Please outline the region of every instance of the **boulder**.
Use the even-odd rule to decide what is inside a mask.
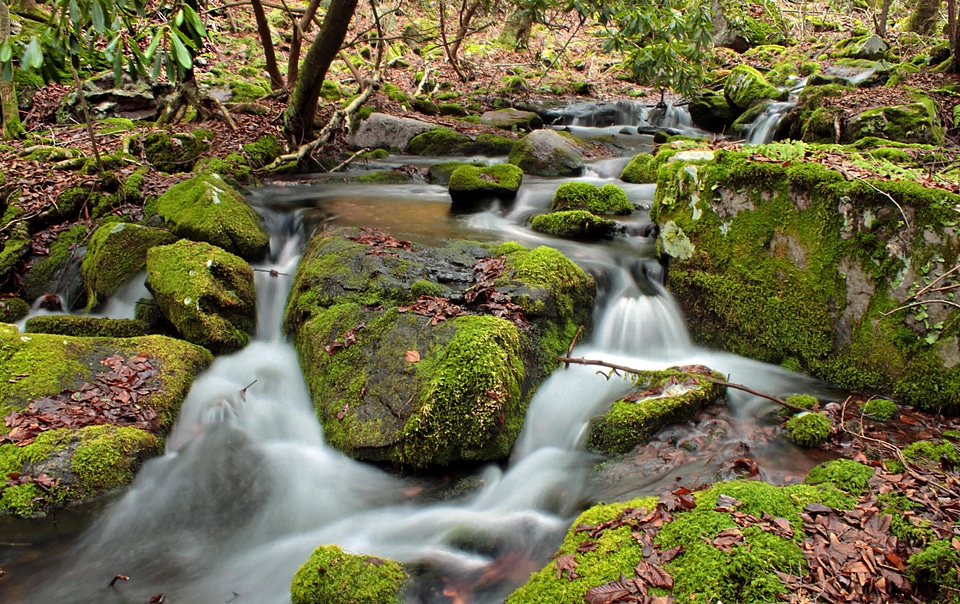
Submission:
[[[374,113],[361,122],[359,127],[348,135],[347,141],[351,148],[355,149],[370,148],[380,148],[391,150],[406,151],[411,140],[419,134],[439,127],[439,126],[413,119],[396,117],[381,113]]]
[[[531,393],[555,365],[580,325],[588,325],[594,292],[593,280],[556,250],[544,247],[528,250],[516,244],[488,246],[470,242],[452,242],[441,248],[413,245],[374,231],[337,230],[320,232],[309,242],[295,276],[284,325],[292,336],[327,442],[352,457],[418,468],[505,459],[518,435]]]
[[[921,314],[906,310],[884,315],[912,296],[922,284],[938,279],[953,267],[953,252],[956,240],[955,216],[960,196],[941,189],[926,188],[914,180],[849,180],[841,173],[826,168],[824,160],[810,161],[806,145],[799,143],[776,143],[741,152],[714,151],[712,160],[681,161],[676,153],[659,168],[655,203],[650,212],[662,229],[657,247],[671,258],[667,284],[679,302],[696,341],[766,362],[781,363],[842,387],[884,393],[927,410],[960,414],[960,341],[954,333],[942,331],[960,316],[952,305],[929,303]],[[874,166],[892,156],[890,149],[874,155],[848,146],[843,159]],[[923,169],[897,166],[896,173],[920,180]],[[949,274],[942,283],[948,286],[954,281]]]
[[[87,337],[137,337],[151,334],[151,326],[144,321],[133,319],[112,319],[89,316],[63,314],[35,315],[25,322],[25,333],[39,333],[56,334]]]
[[[509,153],[516,139],[484,133],[479,135],[474,139],[462,133],[446,128],[437,128],[418,135],[410,141],[409,150],[416,155],[427,156],[471,156],[475,155],[492,156],[505,155]]]
[[[840,58],[870,60],[890,59],[889,52],[889,45],[879,36],[875,34],[862,36],[850,38],[840,41],[829,54],[831,58]]]
[[[908,104],[872,108],[854,115],[844,123],[840,142],[850,143],[865,137],[876,137],[904,143],[941,145],[944,141],[944,130],[940,122],[936,104],[929,96],[919,93],[915,95],[916,101]]]
[[[788,91],[779,89],[769,83],[759,71],[747,65],[737,65],[728,77],[724,87],[724,95],[728,103],[739,113],[743,112],[758,104],[771,100],[786,100],[789,95]]]
[[[509,159],[510,163],[518,166],[527,174],[542,176],[580,176],[585,168],[582,154],[585,150],[585,145],[571,136],[565,136],[553,130],[536,130],[515,143],[510,153]]]
[[[163,453],[163,435],[169,432],[195,376],[212,362],[212,356],[201,347],[161,335],[132,338],[78,337],[37,333],[20,334],[14,325],[0,325],[0,339],[4,352],[0,361],[0,415],[9,419],[0,429],[0,472],[7,477],[16,473],[18,479],[0,484],[0,512],[28,516],[41,515],[54,508],[88,501],[131,481],[134,473],[144,459]],[[113,417],[75,418],[68,409],[95,391],[89,387],[100,379],[114,386],[109,404]],[[51,422],[51,418],[73,419],[71,428]],[[115,424],[89,425],[95,421],[115,421]],[[100,405],[108,404],[101,398],[105,393],[96,394]],[[46,419],[33,419],[39,412]]]
[[[170,244],[177,240],[177,236],[165,229],[157,229],[129,223],[108,223],[97,229],[91,237],[81,265],[81,269],[87,291],[87,309],[91,310],[112,296],[126,283],[145,268],[147,250],[154,246]]]
[[[523,173],[518,167],[511,164],[497,164],[492,166],[480,167],[469,165],[463,165],[456,168],[450,175],[448,187],[454,209],[467,208],[473,205],[493,198],[508,201],[514,199],[523,179]]]
[[[577,239],[594,239],[609,238],[623,230],[614,220],[598,216],[588,211],[582,210],[564,210],[539,215],[532,217],[530,226],[533,230],[560,237],[565,237]]]
[[[154,247],[147,252],[147,277],[146,284],[164,315],[186,340],[203,346],[216,353],[229,353],[246,346],[255,330],[257,318],[253,271],[244,260],[210,244],[181,240],[171,245]]]
[[[713,132],[724,132],[730,127],[737,116],[736,110],[731,107],[723,94],[709,90],[696,93],[687,105],[692,121],[700,128]]]
[[[91,117],[96,121],[112,118],[120,118],[134,120],[155,120],[158,115],[158,97],[170,92],[165,86],[153,88],[143,80],[133,81],[124,74],[119,87],[115,85],[113,75],[102,78],[84,81],[83,86],[84,94],[91,112]],[[66,95],[56,113],[58,122],[63,123],[83,123],[84,117],[80,107],[78,95],[74,89]]]
[[[481,122],[486,125],[508,130],[522,130],[529,131],[541,128],[543,127],[543,121],[537,113],[529,111],[525,111],[513,108],[504,108],[483,113],[480,118]]]
[[[850,93],[851,88],[838,84],[828,84],[820,86],[808,86],[799,94],[797,105],[792,113],[790,118],[791,128],[789,134],[790,138],[807,142],[827,143],[831,144],[839,142],[842,131],[842,122],[844,111],[843,107],[824,106],[824,99],[840,97]]]
[[[316,548],[309,558],[297,571],[292,579],[290,588],[292,604],[403,604],[403,589],[409,577],[401,564],[393,560],[348,553],[335,545],[324,545]],[[325,572],[317,572],[319,567]]]
[[[169,134],[164,131],[157,131],[147,134],[142,141],[144,155],[149,163],[161,172],[174,173],[191,172],[203,153],[208,150],[215,135],[213,131],[202,129],[197,129],[192,132]]]
[[[172,187],[145,207],[145,211],[157,213],[174,234],[180,237],[209,243],[250,261],[256,261],[264,257],[269,251],[269,237],[263,227],[261,217],[244,200],[241,194],[215,173],[205,172]]]
[[[584,210],[597,215],[624,215],[631,214],[635,209],[623,189],[612,183],[598,187],[592,183],[579,181],[563,183],[557,190],[554,195],[551,206],[551,211],[578,210]]]

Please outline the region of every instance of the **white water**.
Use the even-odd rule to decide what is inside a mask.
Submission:
[[[255,341],[239,353],[221,357],[194,383],[162,457],[145,463],[132,486],[113,502],[66,553],[45,563],[46,569],[13,585],[0,583],[0,601],[36,603],[141,602],[162,591],[170,602],[225,602],[288,603],[290,578],[318,544],[336,543],[353,552],[390,557],[417,565],[419,573],[409,596],[409,602],[450,602],[454,594],[472,603],[497,603],[548,561],[576,513],[592,500],[590,478],[598,457],[582,450],[587,422],[629,389],[626,381],[580,365],[557,371],[540,386],[530,403],[525,425],[507,466],[492,465],[438,487],[437,480],[398,476],[350,459],[325,444],[292,346],[281,336],[280,319],[304,238],[299,212],[265,212],[273,249],[270,260],[255,268],[260,320]],[[585,245],[534,234],[523,226],[529,214],[545,211],[560,180],[526,179],[512,210],[451,218],[446,232],[558,247],[597,278],[599,291],[593,337],[576,348],[575,354],[639,368],[659,368],[677,364],[703,363],[755,388],[783,395],[810,388],[810,382],[779,368],[693,347],[674,301],[662,287],[651,240],[636,236],[604,245]],[[311,188],[278,188],[262,195],[283,206],[316,204],[334,220],[356,211],[356,221],[408,233],[419,225],[398,226],[404,218],[430,216],[441,203],[435,186],[352,187],[331,185]],[[729,405],[746,433],[765,402],[732,393]],[[143,286],[136,283],[111,312],[128,315]],[[653,193],[649,186],[624,187],[635,204],[648,202]],[[115,574],[129,575],[130,581],[107,587]],[[593,176],[587,179],[599,185],[614,179]]]

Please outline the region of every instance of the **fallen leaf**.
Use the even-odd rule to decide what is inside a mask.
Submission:
[[[420,355],[418,351],[414,350],[410,350],[405,352],[405,361],[412,363],[416,363],[420,361]]]

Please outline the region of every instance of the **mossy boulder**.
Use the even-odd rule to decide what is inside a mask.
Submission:
[[[726,389],[707,378],[723,381],[723,375],[701,366],[696,372],[687,367],[655,371],[645,371],[632,377],[634,385],[629,394],[614,403],[606,413],[591,420],[589,425],[586,446],[590,450],[609,455],[623,454],[646,442],[664,426],[692,419],[701,408],[718,400],[724,395]]]
[[[107,425],[42,431],[32,444],[21,447],[14,444],[0,444],[0,470],[5,476],[13,471],[31,479],[46,474],[60,483],[45,493],[30,479],[15,485],[0,485],[0,511],[22,515],[38,515],[54,507],[85,501],[115,487],[128,483],[142,459],[162,453],[162,436],[171,429],[194,378],[213,361],[210,353],[199,346],[163,336],[149,336],[132,338],[82,337],[37,333],[21,334],[13,325],[0,325],[0,381],[0,417],[26,410],[32,401],[80,389],[84,383],[94,383],[98,373],[109,371],[100,361],[117,354],[127,360],[142,354],[157,372],[146,380],[137,404],[152,408],[157,413],[156,434],[136,428]],[[10,429],[3,424],[0,432],[7,433]]]
[[[74,273],[79,267],[83,257],[88,237],[94,228],[90,225],[78,223],[68,229],[61,232],[53,243],[49,245],[49,253],[36,259],[23,276],[23,287],[29,299],[36,299],[46,294],[55,292],[60,294],[65,308],[69,309],[84,306],[86,292],[82,280],[82,275]]]
[[[754,46],[772,44],[782,45],[788,40],[785,34],[788,30],[778,6],[770,0],[749,0],[745,2],[737,2],[733,0],[713,0],[711,7],[713,30],[713,44],[718,47],[730,48],[739,52],[743,52]]]
[[[475,162],[450,161],[431,165],[428,169],[427,174],[428,181],[433,184],[445,186],[449,184],[452,174],[457,168],[467,165],[479,168],[487,167],[485,163]]]
[[[786,90],[782,91],[769,83],[759,71],[747,65],[739,65],[732,70],[724,86],[724,95],[729,105],[739,113],[744,112],[756,105],[772,100],[786,100],[789,94]]]
[[[960,413],[960,368],[956,363],[958,327],[953,306],[931,303],[921,313],[895,310],[924,283],[937,279],[955,265],[957,258],[955,223],[960,196],[938,189],[928,189],[915,182],[891,180],[850,180],[824,166],[817,147],[796,143],[774,143],[749,151],[715,151],[696,160],[683,160],[676,150],[659,168],[656,197],[650,214],[661,229],[658,249],[672,258],[667,283],[681,305],[694,338],[704,344],[776,364],[787,363],[817,377],[844,387],[886,393],[927,410]],[[876,167],[877,158],[858,159],[856,150],[848,150],[847,159]]]
[[[570,136],[566,136],[553,130],[536,130],[515,143],[509,155],[509,162],[519,167],[524,173],[541,176],[580,176],[584,169],[583,153],[587,150],[585,144]]]
[[[290,588],[292,604],[403,604],[403,592],[408,576],[401,564],[392,560],[369,556],[348,553],[335,545],[324,545],[316,548],[309,558],[295,573]]]
[[[241,194],[216,174],[203,172],[191,179],[173,186],[147,207],[147,211],[155,211],[164,221],[169,229],[179,237],[212,244],[249,261],[255,261],[264,257],[269,249],[269,237],[263,227],[261,217],[244,200]]]
[[[619,178],[625,182],[637,184],[648,183],[655,183],[657,179],[656,170],[659,166],[652,154],[648,153],[639,153],[633,157],[623,170]]]
[[[854,508],[857,499],[830,485],[795,485],[779,487],[756,481],[720,482],[703,491],[678,495],[696,506],[691,509],[678,508],[671,513],[654,496],[622,502],[594,505],[573,522],[553,560],[507,598],[506,604],[581,604],[589,590],[623,578],[634,577],[636,568],[646,568],[647,557],[680,546],[678,555],[659,566],[673,579],[673,586],[656,591],[674,598],[676,602],[723,603],[775,602],[788,592],[778,573],[805,575],[807,566],[803,551],[803,521],[800,515],[806,505],[816,503],[836,509],[848,510]],[[781,519],[793,532],[775,534],[760,527],[737,525],[735,514],[766,515]],[[738,536],[730,547],[714,545],[714,540],[724,532]],[[576,570],[569,574],[563,571],[572,564]],[[649,512],[656,521],[642,520]],[[651,543],[644,545],[649,537],[645,531],[652,533]],[[720,505],[721,497],[732,505]]]
[[[148,251],[146,263],[147,275],[146,284],[164,315],[186,340],[203,346],[216,353],[233,352],[247,345],[255,330],[257,318],[253,271],[243,259],[209,244],[181,240],[171,245],[154,247]]]
[[[145,136],[142,143],[144,155],[149,163],[158,170],[169,173],[191,172],[195,164],[204,152],[209,149],[215,135],[211,130],[198,129],[189,133],[178,133],[171,136],[163,131],[153,132]]]
[[[271,163],[284,152],[284,149],[275,135],[266,135],[251,143],[245,144],[242,148],[251,165],[255,168],[261,168]]]
[[[514,199],[523,179],[523,173],[521,169],[511,164],[498,164],[493,166],[481,167],[465,165],[458,167],[451,173],[448,188],[454,208],[468,207],[479,202],[493,198],[508,201]]]
[[[426,131],[438,128],[440,126],[408,118],[403,118],[391,116],[384,113],[373,113],[368,117],[360,122],[360,126],[348,136],[348,143],[353,149],[372,148],[381,148],[389,150],[406,151],[411,140],[416,136]]]
[[[849,143],[865,137],[877,137],[899,142],[942,145],[944,140],[944,130],[940,122],[937,106],[929,96],[917,92],[914,102],[906,104],[873,108],[856,114],[845,122],[841,139],[842,143]]]
[[[592,183],[579,181],[563,183],[554,194],[551,207],[552,211],[579,210],[585,210],[597,215],[624,215],[632,213],[635,209],[623,189],[611,183],[598,187]]]
[[[688,105],[691,118],[696,125],[706,130],[719,133],[728,130],[737,116],[737,111],[732,108],[723,94],[712,90],[698,92],[692,97]]]
[[[327,442],[353,457],[414,467],[443,466],[459,461],[476,462],[506,458],[518,434],[531,393],[553,367],[580,325],[588,325],[594,291],[593,279],[551,247],[528,250],[514,243],[491,247],[469,242],[454,242],[445,247],[390,248],[390,254],[373,254],[355,230],[324,232],[310,240],[297,271],[285,318],[285,329],[292,335]],[[467,291],[474,286],[474,264],[502,257],[505,268],[491,283],[502,301],[522,310],[526,323],[490,315]],[[421,315],[413,308],[415,283],[443,283],[449,293],[446,299],[421,299]]]
[[[850,37],[837,43],[829,55],[832,59],[845,59],[878,60],[885,59],[889,60],[893,58],[889,51],[889,44],[876,34]]]
[[[91,237],[81,265],[82,272],[87,290],[87,309],[92,309],[112,296],[125,284],[145,268],[147,250],[154,246],[170,244],[177,240],[177,236],[168,230],[152,228],[128,223],[112,223],[103,225],[95,231]]]
[[[472,156],[476,155],[495,156],[508,154],[516,140],[508,137],[492,135],[487,133],[478,135],[475,139],[453,130],[446,128],[436,128],[415,136],[410,142],[409,149],[414,154],[424,156]]]
[[[30,304],[21,298],[12,297],[8,298],[0,299],[0,323],[14,323],[22,319],[28,315],[30,311]]]
[[[850,93],[851,87],[839,84],[827,84],[820,86],[807,86],[798,96],[797,105],[790,116],[790,138],[807,142],[830,143],[838,142],[842,133],[842,122],[844,111],[841,107],[825,106],[824,99],[842,97]]]
[[[530,226],[534,230],[556,236],[578,239],[596,239],[612,237],[622,230],[614,220],[602,217],[585,210],[564,210],[534,216],[531,220]]]

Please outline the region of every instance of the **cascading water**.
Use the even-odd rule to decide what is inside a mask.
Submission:
[[[432,186],[412,185],[368,186],[326,185],[264,188],[254,194],[272,234],[271,260],[255,268],[260,321],[255,341],[237,354],[221,357],[194,383],[162,457],[146,463],[135,480],[66,551],[45,557],[40,568],[26,560],[3,561],[14,580],[0,583],[2,601],[32,603],[141,602],[162,591],[170,601],[288,603],[290,578],[316,545],[335,543],[348,550],[418,564],[409,602],[497,603],[548,561],[575,514],[593,499],[592,468],[599,459],[581,448],[588,420],[629,389],[628,381],[577,365],[555,371],[535,393],[512,457],[505,468],[493,465],[446,484],[430,478],[402,477],[350,459],[325,444],[293,348],[281,335],[280,323],[286,296],[305,239],[303,205],[311,208],[312,219],[381,227],[412,238],[471,237],[555,245],[598,278],[595,334],[577,347],[573,354],[644,368],[700,362],[730,375],[733,380],[782,395],[811,387],[811,382],[778,368],[692,347],[675,304],[659,283],[652,240],[633,236],[605,244],[585,244],[537,236],[523,226],[529,214],[545,210],[559,180],[526,179],[512,211],[449,216],[446,201]],[[732,422],[749,435],[756,400],[731,394]],[[635,203],[649,202],[650,187],[624,188]],[[630,483],[652,493],[659,484],[638,476]],[[107,586],[115,574],[129,575],[130,581]],[[624,483],[619,493],[636,488]]]

